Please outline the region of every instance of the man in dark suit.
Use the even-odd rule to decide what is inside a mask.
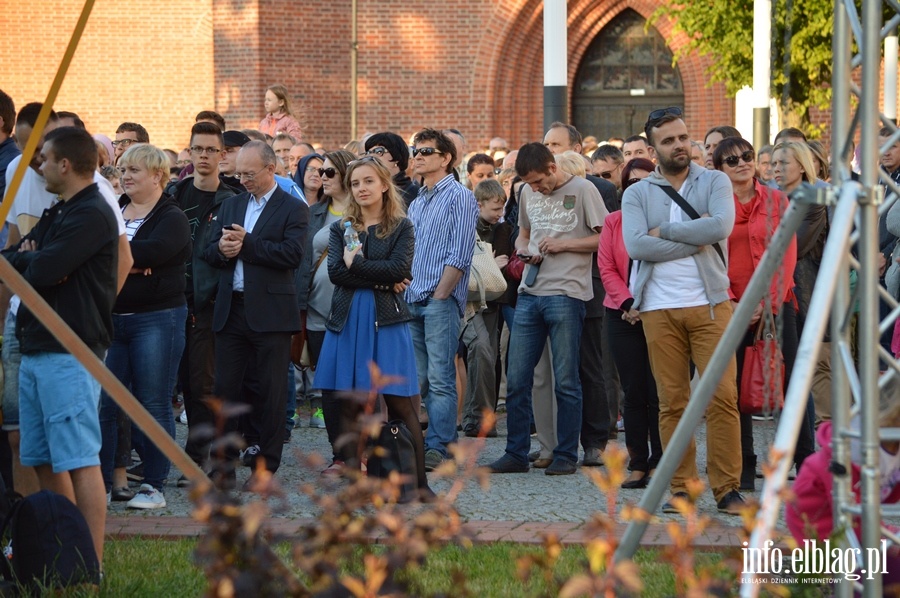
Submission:
[[[205,250],[204,259],[221,270],[213,318],[215,337],[215,394],[230,404],[242,403],[241,389],[247,364],[258,364],[259,400],[263,402],[255,410],[260,416],[260,455],[267,471],[274,473],[280,464],[283,444],[287,378],[285,374],[289,364],[291,334],[301,329],[293,272],[300,266],[309,216],[308,208],[302,201],[280,191],[274,178],[276,155],[264,142],[254,141],[245,144],[238,154],[236,175],[248,192],[224,200],[217,217],[220,227]],[[235,447],[225,448],[226,461],[218,464],[213,480],[226,487],[234,483],[233,462],[237,454]],[[237,430],[238,418],[232,415],[226,422],[225,433]]]

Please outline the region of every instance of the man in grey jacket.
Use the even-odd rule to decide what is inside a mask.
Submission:
[[[644,325],[651,366],[660,393],[659,427],[664,448],[669,442],[690,398],[690,361],[694,362],[702,375],[732,315],[726,259],[726,241],[734,226],[735,210],[731,184],[725,173],[700,167],[691,161],[691,141],[679,107],[652,111],[644,128],[649,142],[656,151],[659,167],[643,181],[628,188],[623,197],[622,229],[626,249],[634,262],[632,278],[633,306]],[[740,450],[735,443],[741,435],[737,405],[736,364],[732,357],[707,411],[707,445],[709,482],[720,512],[738,515],[745,502],[738,491],[742,464]],[[687,480],[698,477],[693,440],[671,481],[672,498],[687,498]],[[674,189],[700,217],[694,219],[675,202]],[[663,506],[664,513],[679,512],[670,501]]]

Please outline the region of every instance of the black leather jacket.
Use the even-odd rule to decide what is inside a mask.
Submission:
[[[410,278],[414,247],[414,231],[411,221],[404,218],[389,237],[379,238],[375,233],[375,226],[359,233],[363,248],[355,257],[349,270],[344,263],[343,219],[333,223],[330,228],[328,259],[328,274],[335,287],[331,309],[326,325],[328,330],[339,334],[346,323],[353,297],[356,288],[370,288],[374,290],[376,313],[375,328],[408,321],[413,319],[402,296],[393,292],[394,284]]]

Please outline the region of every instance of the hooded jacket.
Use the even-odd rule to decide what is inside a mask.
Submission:
[[[785,517],[788,528],[795,539],[802,544],[803,539],[812,538],[824,540],[830,537],[834,531],[832,493],[833,480],[830,468],[832,457],[832,423],[827,421],[821,424],[816,434],[816,439],[821,448],[818,452],[805,459],[792,488],[795,497],[786,503]],[[860,465],[851,460],[851,487],[856,503],[860,502]],[[900,484],[893,486],[887,496],[882,498],[882,503],[893,503],[900,502]],[[859,520],[855,518],[854,527],[858,538],[860,533]]]
[[[733,229],[735,218],[735,209],[731,182],[723,172],[705,169],[691,161],[688,174],[678,193],[700,214],[709,216],[694,220],[683,212],[681,222],[670,222],[670,209],[673,201],[662,188],[671,184],[660,172],[659,167],[645,179],[628,187],[623,195],[622,216],[622,234],[626,248],[638,271],[633,292],[635,309],[640,309],[644,288],[652,274],[655,263],[691,257],[695,260],[710,306],[716,305],[730,299],[730,284],[726,265],[711,245],[718,243],[727,261],[727,239]],[[659,238],[648,234],[653,228],[659,228]]]
[[[150,274],[136,273],[129,274],[114,306],[113,313],[122,314],[151,312],[185,305],[185,264],[191,255],[190,228],[187,218],[173,197],[163,194],[135,233],[130,243],[135,269],[150,269]],[[132,200],[124,193],[119,200],[120,207],[124,209]]]
[[[311,206],[322,199],[323,195],[323,189],[320,187],[316,198],[309,198],[305,197],[304,179],[306,167],[312,159],[325,160],[322,156],[316,153],[313,153],[303,157],[299,160],[293,176],[293,180],[304,195],[303,199]]]

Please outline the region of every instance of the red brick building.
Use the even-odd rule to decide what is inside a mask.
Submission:
[[[154,143],[175,149],[185,145],[195,113],[212,107],[225,116],[230,128],[255,127],[263,115],[262,99],[267,84],[285,83],[301,110],[307,138],[333,148],[351,137],[351,0],[289,2],[279,0],[131,0],[124,3],[97,3],[55,107],[80,113],[92,131],[112,135],[118,123],[130,119],[145,124]],[[358,132],[392,130],[406,137],[423,126],[456,127],[466,134],[471,149],[485,145],[492,136],[503,136],[514,145],[543,136],[543,3],[539,0],[448,0],[428,3],[405,0],[358,0]],[[643,24],[658,6],[657,0],[569,0],[568,9],[570,119],[583,133],[606,137],[638,132],[650,109],[675,104],[684,106],[691,135],[698,139],[712,125],[734,123],[734,104],[721,85],[708,85],[705,73],[708,59],[689,54],[672,70],[670,57],[686,41],[663,19],[645,34]],[[0,60],[4,65],[0,86],[20,104],[45,97],[81,8],[79,0],[60,0],[47,15],[28,16],[28,32],[0,37]],[[11,0],[8,31],[34,8],[33,2]]]

